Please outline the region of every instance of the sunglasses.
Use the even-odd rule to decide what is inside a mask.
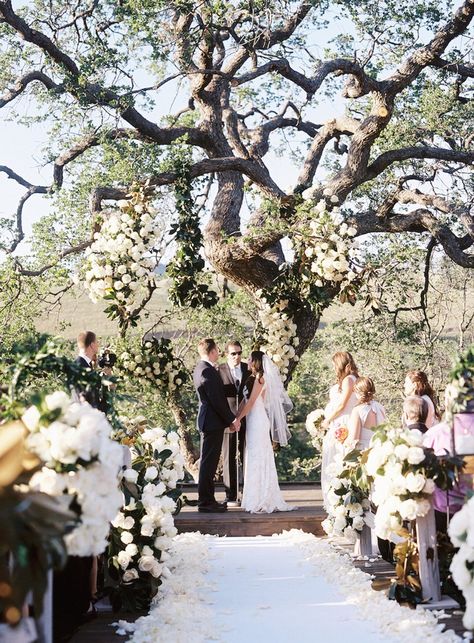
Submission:
[[[228,353],[232,356],[241,355],[242,353],[242,351],[236,351],[234,352],[233,352]]]

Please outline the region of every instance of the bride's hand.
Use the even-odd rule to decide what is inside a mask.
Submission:
[[[329,420],[325,419],[321,424],[322,428],[327,429],[328,429],[330,424]]]

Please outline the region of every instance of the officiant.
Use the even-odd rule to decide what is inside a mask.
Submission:
[[[238,495],[243,459],[245,440],[245,422],[242,422],[239,433],[233,431],[230,427],[225,429],[222,451],[223,469],[223,477],[226,494],[226,499],[228,506],[238,506]],[[219,365],[219,373],[222,379],[227,400],[231,411],[236,414],[239,404],[244,400],[244,387],[249,374],[248,364],[242,363],[242,347],[240,341],[232,340],[226,344],[226,363]],[[239,452],[239,459],[237,459],[237,443]]]

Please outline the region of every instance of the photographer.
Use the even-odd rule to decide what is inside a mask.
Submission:
[[[75,361],[82,367],[93,370],[97,364],[102,375],[109,376],[112,374],[112,368],[116,361],[116,356],[107,347],[103,352],[99,354],[99,345],[96,334],[91,331],[82,331],[77,338],[77,342],[79,354]],[[79,397],[88,402],[95,408],[107,413],[107,396],[104,383],[95,385],[90,385],[81,390],[76,390]]]

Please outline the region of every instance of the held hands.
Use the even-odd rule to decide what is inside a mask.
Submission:
[[[241,425],[240,419],[236,418],[231,425],[231,427],[230,427],[233,432],[236,432],[240,430],[240,423]]]

